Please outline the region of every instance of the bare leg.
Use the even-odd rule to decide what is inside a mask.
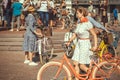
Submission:
[[[64,29],[65,27],[65,22],[64,18],[61,22],[62,24],[62,28],[60,29]]]
[[[81,69],[87,73],[88,69],[88,67],[86,65],[82,64],[80,64],[80,69]]]
[[[75,66],[76,73],[79,74],[80,70],[79,67],[79,63],[75,61],[73,62]],[[74,79],[78,80],[80,79],[76,78]]]
[[[105,29],[106,28],[108,27],[108,23],[103,24],[105,25]]]
[[[50,27],[54,26],[53,25],[53,20],[50,20]]]
[[[29,52],[25,52],[25,60],[29,60]]]
[[[29,52],[29,56],[30,62],[32,62],[33,54],[32,52]]]

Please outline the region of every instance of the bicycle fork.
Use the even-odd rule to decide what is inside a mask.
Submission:
[[[59,75],[63,67],[64,61],[62,60],[61,66],[60,64],[58,71],[57,69],[57,72],[55,76],[54,79],[58,79],[57,78]]]

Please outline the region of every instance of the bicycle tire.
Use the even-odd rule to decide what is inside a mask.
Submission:
[[[120,66],[118,66],[120,65],[116,66],[116,63],[110,63],[106,61],[104,62],[102,62],[96,66],[95,67],[93,70],[92,75],[92,79],[99,80],[119,80],[120,72]],[[113,68],[107,68],[103,66],[110,66]]]
[[[110,45],[107,45],[104,49],[103,47],[102,54],[102,55],[106,53],[108,53],[112,55],[112,57],[116,57],[117,56],[116,51],[114,47]]]
[[[71,80],[71,74],[68,68],[64,65],[63,66],[61,71],[58,77],[57,78],[57,79],[54,78],[54,77],[56,73],[56,72],[60,66],[62,64],[59,62],[52,61],[50,62],[49,62],[43,65],[38,72],[37,76],[37,80],[67,80]]]
[[[47,58],[45,60],[47,60],[48,63],[49,59],[51,59],[53,57],[53,53],[54,53],[54,46],[53,46],[53,43],[51,38],[47,38],[46,41],[44,45],[46,50],[45,52]],[[48,60],[47,60],[48,59]]]

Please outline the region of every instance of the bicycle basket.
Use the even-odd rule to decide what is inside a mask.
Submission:
[[[112,44],[114,39],[113,40],[113,35],[114,34],[110,33],[105,32],[104,35],[103,39],[106,45],[107,44]]]

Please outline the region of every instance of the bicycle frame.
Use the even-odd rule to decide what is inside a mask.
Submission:
[[[106,50],[105,52],[109,51],[107,49],[107,44],[105,44],[103,40],[102,40],[99,45],[98,49],[100,49],[100,51],[98,53],[99,56],[102,57],[103,51]]]
[[[44,36],[44,37],[40,39],[36,42],[38,42],[38,48],[40,57],[40,61],[42,65],[43,63],[42,53],[43,53],[47,52],[46,47],[46,46],[50,46],[50,45],[47,40],[48,38]],[[53,49],[53,44],[50,52],[51,52],[50,58],[52,58],[54,47]]]
[[[110,44],[112,43],[105,43],[105,40],[103,39],[108,39],[104,37],[107,36],[106,33],[102,32],[104,33],[100,34],[100,38],[101,40],[99,44],[98,50],[100,50],[96,53],[102,58],[102,55],[105,53],[109,52],[108,46],[109,47],[113,50],[111,51],[115,51],[111,54],[115,54],[112,56],[116,56],[116,53],[115,48]],[[99,60],[102,61],[102,59]]]
[[[97,68],[100,70],[100,72],[106,76],[106,78],[108,78],[111,77],[111,75],[117,68],[118,67],[118,69],[119,69],[118,71],[120,72],[119,70],[120,70],[120,58],[116,57],[111,60],[107,59],[105,62],[108,62],[108,63],[114,64],[114,66],[111,66],[112,67],[108,73],[103,71],[103,70],[101,70],[98,66]],[[97,78],[95,80],[101,80],[101,79]],[[109,64],[108,64],[109,65]],[[105,66],[105,65],[104,65]],[[102,80],[103,80],[103,79]]]
[[[109,78],[112,72],[114,72],[115,69],[118,67],[119,67],[120,70],[120,65],[119,65],[120,63],[119,62],[120,62],[120,59],[119,58],[116,58],[111,60],[108,60],[108,61],[104,61],[109,63],[109,62],[115,64],[115,66],[113,66],[109,73],[104,72],[101,68],[99,68],[99,65],[100,63],[97,64],[95,61],[94,61],[90,63],[90,67],[89,67],[90,71],[87,72],[86,74],[78,74],[78,73],[77,74],[72,64],[70,63],[69,59],[67,58],[66,54],[64,54],[60,62],[62,64],[59,66],[59,69],[57,70],[57,72],[54,78],[57,79],[58,76],[59,76],[59,74],[61,71],[64,64],[65,66],[67,66],[67,67],[70,70],[71,74],[73,74],[75,78],[75,77],[81,80],[103,80],[103,78],[92,78],[92,72],[94,70],[94,67],[97,67],[100,70],[101,73],[103,73],[104,75],[106,75],[106,78]],[[94,64],[94,66],[93,65],[91,66],[91,64]],[[102,63],[102,62],[101,62]],[[72,79],[71,80],[72,80]]]
[[[90,80],[91,79],[92,71],[92,70],[89,71],[85,74],[77,74],[73,66],[70,62],[66,55],[67,54],[64,54],[61,61],[60,62],[61,64],[55,76],[56,80],[59,74],[62,69],[62,67],[64,64],[67,65],[68,69],[70,70],[73,75],[79,79],[86,80],[86,78],[90,78],[88,79]],[[94,65],[97,66],[97,63],[93,62]],[[93,69],[92,67],[91,69]],[[85,78],[83,78],[84,76]],[[93,80],[93,79],[92,78],[92,80]]]

